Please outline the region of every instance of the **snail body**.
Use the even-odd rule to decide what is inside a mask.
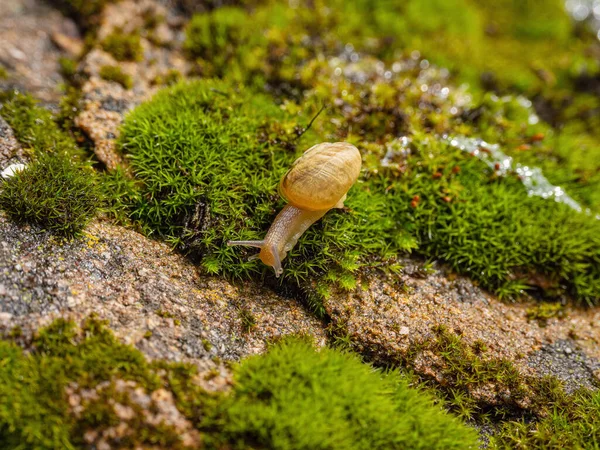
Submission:
[[[332,208],[343,208],[347,192],[358,178],[361,166],[361,156],[357,148],[346,142],[316,144],[295,161],[290,169],[282,178],[279,185],[279,193],[288,203],[276,217],[262,241],[228,241],[228,245],[242,245],[260,248],[258,256],[262,262],[274,268],[277,278],[283,273],[282,262],[301,236],[311,225],[322,217]]]

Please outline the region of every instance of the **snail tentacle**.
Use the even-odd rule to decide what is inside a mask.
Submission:
[[[251,240],[247,241],[228,241],[226,245],[231,246],[239,245],[253,247],[258,248],[262,248],[264,244],[264,240],[257,241],[259,240],[249,241]]]

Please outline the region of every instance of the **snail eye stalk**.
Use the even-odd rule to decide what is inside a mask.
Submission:
[[[262,241],[228,241],[227,244],[229,246],[233,246],[238,245],[247,246],[251,247],[262,248],[264,244],[264,240],[260,240]]]

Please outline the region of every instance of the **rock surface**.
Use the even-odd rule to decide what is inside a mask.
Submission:
[[[117,29],[127,34],[144,28],[144,17],[162,18],[157,26],[142,35],[141,42],[143,55],[140,61],[119,62],[98,46],[86,54],[78,69],[85,74],[87,80],[82,87],[81,109],[75,120],[76,125],[84,131],[93,142],[96,156],[109,169],[113,169],[124,162],[115,148],[115,141],[119,134],[119,128],[125,114],[134,107],[154,94],[161,86],[161,82],[171,74],[187,74],[190,66],[183,57],[181,50],[183,38],[179,17],[175,13],[150,0],[135,2],[127,0],[108,6],[103,13],[97,33],[99,43]],[[115,82],[102,79],[99,72],[103,66],[119,66],[121,70],[133,79],[132,89],[126,89]]]
[[[0,20],[0,66],[6,69],[9,77],[5,80],[0,79],[0,89],[13,88],[31,93],[45,103],[56,104],[61,97],[60,84],[64,81],[60,73],[59,57],[71,56],[60,46],[60,42],[68,42],[77,49],[81,44],[79,33],[75,24],[60,13],[43,2],[35,0],[2,0]]]
[[[109,320],[111,327],[124,342],[134,345],[149,357],[177,361],[188,361],[211,366],[214,358],[233,360],[263,351],[270,340],[289,334],[302,333],[313,335],[320,344],[325,342],[324,326],[294,301],[278,297],[268,290],[257,285],[235,286],[223,280],[199,276],[195,266],[183,257],[172,252],[166,244],[150,240],[133,231],[98,222],[88,227],[84,239],[62,242],[49,234],[33,228],[16,225],[0,217],[0,330],[7,332],[14,326],[20,326],[26,335],[60,316],[80,321],[94,312],[99,318]]]
[[[440,270],[425,271],[412,261],[406,261],[404,274],[387,277],[378,276],[362,280],[362,286],[349,293],[339,293],[326,302],[326,308],[336,326],[346,331],[359,352],[382,364],[402,363],[415,345],[435,338],[435,326],[442,325],[451,332],[462,337],[466,344],[482,343],[486,349],[483,358],[508,359],[516,364],[523,374],[545,375],[552,374],[563,380],[570,390],[593,386],[600,376],[598,361],[600,357],[600,312],[593,309],[566,308],[562,318],[549,318],[543,326],[537,321],[528,319],[528,312],[536,303],[506,303],[485,292],[466,279],[447,274]],[[420,373],[435,378],[440,378],[439,367],[425,352],[415,370]],[[568,354],[562,355],[559,349],[563,347]]]

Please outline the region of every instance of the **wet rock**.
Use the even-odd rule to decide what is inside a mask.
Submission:
[[[2,0],[2,12],[0,16],[0,65],[8,71],[8,80],[0,80],[0,90],[7,88],[16,88],[30,93],[44,102],[53,104],[57,103],[60,97],[60,84],[64,81],[60,73],[59,57],[70,55],[56,44],[53,38],[61,35],[62,41],[70,40],[72,46],[81,46],[81,40],[76,25],[70,20],[40,0]]]
[[[110,326],[124,342],[134,345],[149,357],[175,361],[195,362],[201,370],[215,369],[213,359],[237,360],[245,356],[262,352],[269,341],[284,335],[302,333],[313,335],[320,344],[325,342],[324,326],[295,302],[281,298],[266,289],[256,285],[235,286],[223,280],[203,277],[198,274],[195,266],[183,257],[172,252],[167,245],[150,240],[132,231],[98,222],[89,227],[84,238],[65,242],[37,229],[16,225],[0,217],[0,311],[7,320],[0,320],[0,332],[8,333],[14,326],[20,326],[26,336],[59,316],[79,321],[93,313],[110,322]],[[250,314],[255,324],[249,329],[243,322]]]
[[[596,374],[600,373],[600,361],[594,358],[590,358],[587,354],[580,350],[575,342],[570,339],[559,339],[553,343],[545,345],[538,351],[530,355],[527,364],[534,368],[538,372],[542,374],[555,376],[565,382],[565,390],[570,393],[580,388],[595,389],[598,385],[598,378]]]
[[[328,300],[325,306],[333,321],[333,327],[347,333],[356,349],[376,362],[383,364],[405,364],[410,354],[422,344],[436,338],[436,327],[441,325],[451,333],[460,336],[467,345],[480,348],[483,359],[508,359],[525,375],[543,376],[552,373],[568,384],[574,385],[573,379],[578,377],[580,385],[591,386],[594,369],[598,367],[600,356],[600,313],[591,309],[566,308],[563,318],[550,318],[542,327],[536,320],[528,320],[527,312],[535,303],[505,303],[473,285],[469,280],[436,270],[425,273],[414,268],[414,262],[407,261],[404,274],[389,277],[379,276],[363,279],[356,290],[346,293],[339,292]],[[426,377],[435,379],[443,385],[445,381],[440,371],[444,366],[435,353],[425,349],[412,359],[413,369]],[[494,404],[504,395],[510,397],[510,393],[473,391],[474,398]],[[569,372],[571,366],[575,367],[577,358],[582,358],[585,362],[574,375]],[[548,350],[562,347],[568,352]],[[585,372],[585,381],[581,378]]]

